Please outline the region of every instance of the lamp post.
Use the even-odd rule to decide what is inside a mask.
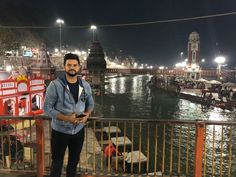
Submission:
[[[59,45],[60,53],[61,51],[61,36],[62,28],[62,24],[64,24],[64,20],[63,20],[59,18],[56,20],[56,23],[60,24],[59,25],[59,34],[60,38]]]
[[[93,36],[93,43],[95,39],[95,30],[98,28],[94,25],[91,25],[90,29],[92,30]]]
[[[180,52],[181,61],[182,63],[183,56],[183,52]]]
[[[200,74],[199,78],[202,78],[202,73],[203,67],[203,63],[205,63],[205,59],[203,57],[201,60],[200,68],[199,66]]]
[[[221,66],[225,61],[225,57],[221,56],[217,56],[219,57],[216,57],[214,61],[218,64],[217,68],[218,70],[218,77],[220,80],[221,74]]]

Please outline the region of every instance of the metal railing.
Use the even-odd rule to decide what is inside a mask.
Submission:
[[[235,132],[236,126],[236,122],[208,121],[202,121],[198,120],[194,121],[169,120],[147,119],[132,119],[98,118],[92,117],[86,126],[85,133],[85,139],[80,162],[78,169],[78,173],[85,174],[112,176],[141,174],[148,176],[192,176],[197,177],[204,176],[235,176],[236,172],[236,161],[235,157],[236,147],[236,136]],[[0,128],[1,132],[0,145],[0,171],[9,171],[16,170],[24,172],[33,171],[40,177],[49,172],[51,162],[50,141],[50,119],[45,116],[37,116],[35,117],[0,117],[1,124]],[[115,150],[111,157],[104,154],[111,154],[112,148],[109,148],[109,143],[114,145]],[[64,164],[66,165],[67,157],[66,153]]]

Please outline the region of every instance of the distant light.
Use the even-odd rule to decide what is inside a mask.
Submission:
[[[64,24],[64,20],[63,20],[59,18],[56,20],[56,23],[60,24]]]
[[[179,67],[185,67],[186,66],[186,62],[182,62],[180,63],[176,63],[176,65],[174,66]]]
[[[180,55],[183,55],[183,52],[181,52]]]
[[[76,49],[72,52],[80,56],[80,54],[81,54],[79,50]]]
[[[201,62],[205,62],[205,61],[204,57],[201,61]]]
[[[186,62],[189,60],[186,58],[185,61]]]
[[[214,61],[219,64],[220,64],[224,63],[226,59],[224,58],[226,57],[221,56],[217,56],[219,57],[216,57]]]
[[[55,53],[58,53],[59,51],[58,47],[57,49],[56,47],[54,50]]]
[[[164,66],[160,66],[159,69],[162,70],[164,69]]]
[[[12,70],[12,66],[11,65],[7,65],[6,67],[6,71],[10,72]]]
[[[32,57],[33,56],[33,52],[30,50],[24,50],[23,52],[23,56],[28,57]]]
[[[90,29],[92,30],[96,30],[97,28],[95,25],[91,25]]]
[[[153,69],[153,66],[150,66],[150,69]]]

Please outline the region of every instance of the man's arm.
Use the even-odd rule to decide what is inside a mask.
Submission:
[[[92,94],[92,91],[90,85],[88,85],[90,84],[86,85],[86,90],[87,88],[86,92],[87,90],[88,95],[85,102],[85,110],[84,115],[85,115],[84,117],[80,119],[80,123],[86,123],[88,118],[89,118],[90,115],[94,108],[94,102]]]
[[[54,81],[52,81],[47,88],[45,96],[44,104],[43,109],[46,114],[53,119],[56,119],[57,116],[60,112],[54,109],[54,105],[55,105],[58,99],[58,96],[56,91],[56,87],[54,83],[52,82]]]
[[[56,89],[56,85],[52,81],[49,85],[46,92],[45,96],[44,105],[43,107],[44,111],[47,115],[53,119],[55,119],[68,122],[74,123],[78,123],[78,119],[76,119],[76,115],[74,114],[69,115],[65,115],[54,108],[55,105],[58,99],[58,97]]]
[[[77,123],[79,123],[79,121],[76,117],[76,114],[74,113],[70,115],[65,115],[61,113],[59,113],[56,118],[59,120],[68,122],[76,124]]]

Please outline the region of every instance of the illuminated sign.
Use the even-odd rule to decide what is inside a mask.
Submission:
[[[23,52],[23,56],[28,57],[32,57],[33,56],[33,52],[30,50],[24,50]]]

